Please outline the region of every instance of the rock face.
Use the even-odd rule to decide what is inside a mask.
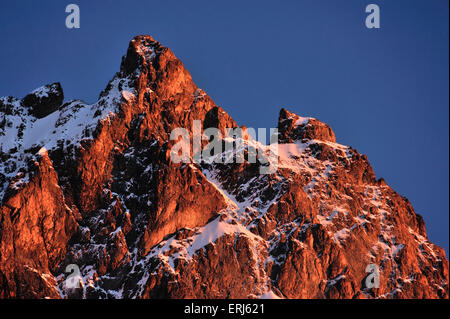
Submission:
[[[12,97],[0,98],[0,297],[5,298],[284,298],[448,298],[448,261],[443,250],[428,241],[423,220],[413,209],[409,201],[392,190],[382,179],[377,180],[366,156],[349,147],[336,143],[335,135],[329,126],[313,118],[303,118],[282,108],[278,122],[278,156],[267,163],[244,161],[227,164],[208,162],[174,163],[169,153],[176,141],[169,138],[174,128],[186,128],[192,138],[194,120],[201,121],[203,128],[216,127],[225,134],[225,128],[238,128],[232,118],[195,85],[189,73],[171,51],[149,36],[137,36],[131,41],[119,71],[92,106],[76,100],[63,103],[62,88],[57,84],[44,87],[20,100]],[[246,155],[258,148],[263,151],[269,148],[251,139],[239,139]],[[379,287],[368,286],[366,267],[372,264],[378,268]],[[64,272],[69,264],[79,267],[78,288],[67,284],[71,275]],[[259,174],[262,164],[277,167],[271,174]]]
[[[313,118],[304,118],[292,113],[285,109],[281,109],[279,117],[278,127],[280,135],[279,140],[280,143],[291,143],[300,140],[311,140],[315,139],[335,143],[336,141],[334,133],[328,125]]]
[[[54,84],[47,85],[34,91],[26,96],[22,102],[25,107],[31,108],[31,112],[34,116],[38,118],[42,118],[54,112],[61,106],[64,99],[63,91],[60,83],[52,83]]]

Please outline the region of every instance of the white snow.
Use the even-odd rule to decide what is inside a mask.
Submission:
[[[102,97],[95,103],[90,105],[83,102],[75,100],[65,104],[62,108],[40,119],[28,114],[28,109],[22,106],[19,100],[15,99],[11,103],[14,111],[12,115],[4,115],[7,122],[4,132],[0,131],[0,152],[10,153],[10,159],[0,167],[0,172],[9,180],[17,175],[20,169],[25,166],[27,158],[36,154],[26,154],[26,151],[33,147],[44,148],[49,151],[61,145],[65,147],[71,144],[77,146],[83,138],[90,138],[89,132],[93,130],[99,121],[106,120],[111,116],[115,114],[121,101],[132,99],[134,90],[127,85],[129,80],[116,77],[110,83],[110,88],[106,95]],[[32,92],[43,97],[54,88],[42,87]],[[3,193],[9,183],[0,186],[0,200],[3,198]],[[8,101],[2,98],[3,103]],[[120,85],[123,90],[118,90]],[[0,114],[0,122],[3,120]]]
[[[307,117],[300,117],[299,115],[299,117],[295,123],[294,125],[296,126],[300,126],[308,124],[309,120],[313,118]]]
[[[241,224],[231,224],[220,220],[220,216],[203,227],[199,228],[196,233],[189,242],[185,241],[185,242],[177,240],[173,237],[163,242],[151,251],[148,257],[158,257],[163,260],[166,260],[170,265],[173,270],[174,268],[174,260],[178,258],[182,258],[188,261],[192,259],[195,254],[209,244],[216,243],[217,239],[227,234],[239,234],[245,236],[251,240],[258,241],[262,241],[262,239],[251,232]],[[177,252],[167,257],[167,253],[173,248],[177,248]]]
[[[33,94],[37,96],[39,98],[47,97],[49,96],[49,92],[52,92],[54,88],[46,86],[42,86],[32,91],[31,94]]]
[[[282,298],[278,296],[271,290],[266,292],[260,296],[260,299],[282,299]]]

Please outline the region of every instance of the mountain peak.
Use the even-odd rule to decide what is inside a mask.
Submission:
[[[271,153],[270,146],[230,135],[221,139],[234,149],[218,150],[220,158],[227,158],[236,151],[243,150],[242,162],[204,162],[177,163],[170,157],[175,141],[171,134],[175,128],[183,128],[194,136],[193,121],[200,121],[203,128],[217,127],[221,130],[237,126],[233,119],[196,85],[182,63],[171,51],[149,36],[140,35],[131,40],[121,66],[96,103],[89,105],[76,100],[60,105],[64,97],[59,83],[34,90],[24,101],[11,97],[0,99],[0,298],[257,298],[265,296],[288,298],[448,298],[448,262],[442,249],[432,244],[427,238],[422,218],[415,213],[410,203],[385,183],[377,182],[366,156],[349,147],[335,143],[334,133],[328,125],[310,117],[302,117],[285,109],[281,109],[278,124],[280,142],[276,159],[270,158],[269,164],[277,168],[270,174],[260,174],[259,164],[251,161],[251,153]],[[66,270],[75,265],[79,268],[79,289],[68,285]],[[379,289],[367,284],[367,266],[379,269]],[[30,117],[30,109],[42,118]],[[209,147],[202,143],[203,151]]]
[[[38,118],[43,118],[57,110],[61,106],[63,102],[64,98],[63,90],[59,82],[49,84],[36,89],[29,94],[23,98],[22,103],[25,107],[29,108],[31,114]]]
[[[311,140],[315,139],[318,140],[331,142],[335,143],[336,141],[334,133],[328,125],[312,117],[302,117],[283,108],[280,111],[278,123],[278,129],[280,136],[280,143],[291,143],[295,141],[304,139]]]
[[[151,36],[149,35],[138,35],[130,41],[126,55],[123,59],[121,67],[121,71],[127,74],[131,74],[136,70],[144,65],[151,63],[157,55],[161,53],[163,49],[162,45]]]

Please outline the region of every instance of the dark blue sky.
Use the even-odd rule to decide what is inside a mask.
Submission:
[[[137,34],[149,34],[173,50],[189,70],[198,86],[202,88],[240,124],[255,127],[275,127],[280,107],[285,107],[303,116],[313,116],[331,125],[340,143],[352,146],[368,156],[377,176],[382,177],[397,191],[410,199],[417,212],[424,216],[430,240],[449,250],[449,58],[448,0],[380,0],[230,1],[77,1],[0,1],[0,96],[9,95],[21,97],[38,86],[57,81],[61,82],[67,99],[80,98],[92,103],[118,69],[130,39]],[[81,29],[68,31],[65,26],[65,6],[70,3],[79,4],[81,11]],[[365,29],[365,5],[375,3],[381,7],[381,30]]]

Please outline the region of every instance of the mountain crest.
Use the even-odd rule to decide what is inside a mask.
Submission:
[[[145,35],[135,36],[130,42],[126,55],[123,58],[121,66],[121,70],[126,76],[145,66],[148,66],[156,57],[160,55],[163,49],[168,49],[163,47],[160,43],[154,40],[151,36]]]
[[[269,174],[260,174],[260,163],[246,160],[230,163],[174,163],[169,154],[175,141],[170,136],[174,128],[186,128],[190,135],[193,121],[200,121],[203,128],[216,127],[222,130],[237,126],[234,120],[203,91],[197,87],[182,63],[171,51],[149,36],[137,36],[130,43],[121,67],[93,105],[76,100],[63,103],[63,93],[59,84],[53,84],[33,92],[22,100],[11,97],[0,100],[0,298],[303,298],[448,298],[448,262],[444,250],[428,240],[422,218],[416,213],[408,200],[398,194],[384,182],[377,180],[366,156],[347,146],[336,143],[334,133],[328,125],[312,118],[303,118],[282,108],[278,121],[279,139],[276,170]],[[251,145],[265,152],[270,148],[251,139],[239,145],[237,137],[226,136],[228,143],[243,146],[247,156]],[[65,270],[75,266],[80,270],[79,287],[68,286]],[[366,285],[368,265],[372,269],[379,269],[379,288]]]
[[[326,141],[334,143],[336,142],[335,135],[331,128],[326,124],[320,121],[310,117],[305,118],[295,114],[283,108],[280,112],[278,123],[278,129],[280,136],[280,143],[286,143],[303,140],[317,140]]]

